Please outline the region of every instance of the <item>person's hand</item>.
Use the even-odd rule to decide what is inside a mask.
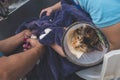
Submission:
[[[46,15],[49,16],[50,16],[50,14],[55,10],[51,7],[50,7],[43,9],[40,13],[40,17],[44,11],[45,13],[46,11]]]
[[[25,30],[24,30],[21,32],[23,36],[23,37],[25,39],[21,40],[25,42],[29,37],[30,39],[30,37],[32,34],[31,30],[27,29]]]
[[[46,11],[46,15],[49,16],[50,16],[50,15],[52,12],[61,8],[61,2],[59,2],[54,5],[44,9],[40,12],[40,17],[44,11],[45,13]]]
[[[29,38],[28,40],[27,38],[27,42],[28,44],[25,44],[23,45],[24,51],[34,48],[35,49],[40,50],[40,48],[42,45],[42,43],[41,45],[37,39],[33,39]],[[27,45],[27,49],[26,46]]]
[[[25,30],[23,30],[22,33],[26,36],[31,36],[32,33],[31,30],[27,29]]]

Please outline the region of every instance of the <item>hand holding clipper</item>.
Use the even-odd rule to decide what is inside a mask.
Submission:
[[[31,43],[27,42],[27,39],[31,38],[32,39],[37,39],[37,35],[36,37],[33,33],[30,37],[26,36],[24,38],[24,42],[25,42],[23,46],[24,50],[26,50],[30,48],[30,44]]]

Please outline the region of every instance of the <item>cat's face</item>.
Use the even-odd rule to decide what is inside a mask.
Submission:
[[[78,51],[84,52],[84,53],[93,51],[94,49],[95,51],[95,48],[99,50],[102,50],[102,47],[100,46],[100,42],[97,35],[96,31],[87,25],[86,25],[84,26],[83,26],[77,29],[73,32],[73,35],[71,39],[71,44],[74,49]]]

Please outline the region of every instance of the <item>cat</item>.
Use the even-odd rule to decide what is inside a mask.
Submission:
[[[82,26],[81,26],[75,30],[73,32],[72,30],[71,40],[70,41],[71,45],[75,50],[80,51],[84,53],[93,52],[91,51],[97,50],[102,51],[103,50],[98,36],[95,30],[96,29],[91,28],[90,25],[84,25]]]

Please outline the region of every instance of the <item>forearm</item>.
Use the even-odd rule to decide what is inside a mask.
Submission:
[[[16,47],[20,44],[21,44],[23,40],[23,36],[21,35],[17,35],[13,37],[10,37],[10,38],[0,41],[0,51],[4,52],[5,53],[6,53],[14,49],[16,48],[14,47]],[[11,46],[11,47],[10,48],[10,46]]]
[[[102,30],[104,34],[108,40],[110,45],[110,50],[120,49],[120,35],[119,37],[120,31],[120,23],[107,27],[103,28]]]
[[[59,2],[54,5],[50,7],[54,10],[54,11],[60,9],[61,7],[61,2]]]
[[[61,46],[60,48],[60,46],[56,44],[52,44],[51,46],[60,56],[65,57],[66,57],[65,53],[63,51]]]
[[[19,45],[23,43],[23,40],[25,35],[25,31],[22,32],[16,35],[1,41],[0,42],[0,51],[4,53],[5,54],[6,54],[12,51]]]
[[[5,79],[6,77],[6,80],[17,80],[21,77],[22,77],[32,69],[36,62],[39,58],[42,52],[43,51],[39,51],[35,49],[30,49],[32,50],[29,50],[25,52],[19,53],[8,57],[4,57],[0,58],[0,66],[1,64],[0,69],[0,80],[3,80],[3,77]],[[43,50],[43,47],[41,47],[41,50]]]

